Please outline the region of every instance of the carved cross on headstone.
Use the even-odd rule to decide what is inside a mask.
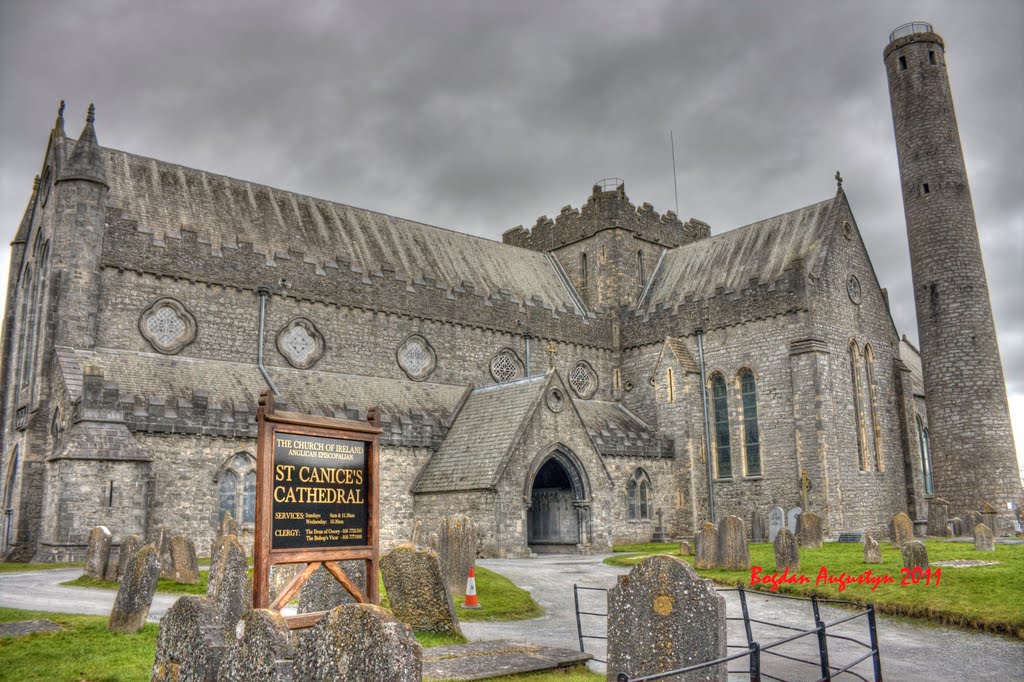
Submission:
[[[549,369],[554,369],[554,364],[555,356],[557,353],[557,347],[553,341],[549,341],[547,345],[546,350],[549,356]]]
[[[811,488],[811,482],[805,467],[801,472],[801,492],[803,505],[802,506],[805,511],[809,509],[809,492]]]

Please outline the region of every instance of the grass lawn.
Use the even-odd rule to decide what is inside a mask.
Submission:
[[[187,594],[206,595],[208,571],[200,571],[200,584],[183,584],[169,579],[159,578],[157,586],[157,592],[171,594]],[[66,586],[106,589],[116,591],[119,587],[119,583],[92,578],[83,575],[76,579],[59,584]]]
[[[463,598],[457,596],[452,599],[459,621],[486,622],[524,620],[543,616],[543,608],[533,600],[529,593],[515,585],[502,575],[478,566],[475,570],[477,593],[481,609],[462,609]],[[382,579],[379,583],[381,606],[388,608],[389,604]]]
[[[882,612],[932,620],[942,623],[1009,634],[1024,640],[1024,545],[996,545],[996,552],[976,552],[973,544],[928,540],[926,544],[930,562],[958,559],[1000,561],[999,565],[968,568],[942,567],[938,585],[934,580],[928,586],[923,579],[917,584],[902,585],[902,555],[886,541],[880,541],[883,563],[870,565],[863,563],[863,545],[859,543],[827,543],[820,549],[801,548],[801,574],[809,578],[809,583],[779,585],[779,592],[808,596],[812,593],[862,603],[872,602]],[[679,556],[677,543],[616,546],[613,551],[630,553],[607,558],[604,563],[617,566],[632,566],[651,554],[668,554]],[[894,582],[877,586],[852,584],[840,591],[837,584],[816,584],[823,566],[831,577],[845,573],[855,578],[870,569],[873,576],[888,575]],[[715,569],[698,571],[701,575],[723,585],[743,585],[750,588],[751,571],[731,571]],[[762,575],[775,573],[774,550],[772,544],[750,544],[751,566],[762,566]],[[771,586],[759,584],[752,589],[766,590]],[[681,557],[692,565],[694,556]]]
[[[12,563],[0,562],[0,573],[22,572],[48,570],[78,567],[84,567],[84,562],[52,563]]]

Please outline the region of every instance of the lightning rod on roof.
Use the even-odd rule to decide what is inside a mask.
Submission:
[[[675,211],[677,216],[679,214],[678,195],[678,186],[676,172],[675,150],[674,145],[674,137],[673,132],[670,128],[670,142],[672,159],[673,181],[675,200]]]

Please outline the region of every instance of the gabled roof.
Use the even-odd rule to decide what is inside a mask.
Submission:
[[[620,403],[594,400],[575,401],[576,406],[597,451],[603,455],[623,455],[647,457],[672,456],[672,441],[661,438],[655,430],[623,407]]]
[[[278,258],[297,259],[313,264],[319,271],[345,263],[366,273],[392,268],[399,277],[410,282],[428,282],[442,289],[470,289],[485,298],[505,294],[518,301],[535,301],[556,311],[580,315],[569,291],[543,253],[331,201],[315,198],[107,148],[101,148],[109,190],[107,206],[120,208],[127,219],[137,221],[139,231],[152,234],[155,241],[181,237],[182,229],[197,233],[198,240],[216,252],[246,243],[270,262]]]
[[[448,492],[462,490],[490,489],[496,486],[504,465],[521,434],[524,425],[542,396],[551,374],[474,389],[456,417],[443,442],[426,466],[413,487],[413,493]]]
[[[671,353],[675,358],[677,362],[685,371],[697,374],[699,374],[700,370],[699,365],[686,345],[682,340],[676,337],[666,337],[658,360],[655,367],[655,373],[659,370],[665,357],[666,353]]]
[[[808,273],[818,274],[824,261],[830,230],[834,221],[837,197],[714,236],[678,247],[668,252],[654,277],[649,293],[641,303],[641,308],[651,311],[658,305],[670,308],[686,300],[702,300],[715,295],[720,291],[740,291],[754,283],[767,284],[783,279],[783,273],[799,260]]]

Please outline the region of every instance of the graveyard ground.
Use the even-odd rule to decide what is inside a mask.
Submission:
[[[863,603],[871,602],[882,612],[1011,635],[1024,640],[1024,611],[1021,600],[1024,593],[1024,545],[997,544],[994,552],[976,552],[973,543],[926,540],[929,562],[959,560],[999,561],[997,565],[964,568],[942,567],[939,582],[926,585],[923,579],[917,584],[901,585],[902,554],[886,541],[880,541],[883,563],[866,565],[863,560],[863,546],[859,543],[826,543],[819,549],[800,548],[801,574],[809,577],[810,583],[779,585],[779,592],[807,596],[813,594]],[[679,545],[672,543],[615,546],[616,555],[606,559],[605,563],[614,566],[632,566],[651,554],[667,554],[679,556]],[[838,577],[842,573],[856,577],[870,569],[873,576],[886,575],[893,577],[894,583],[880,585],[874,590],[868,585],[851,584],[840,593],[836,584],[816,584],[823,566],[830,576]],[[776,572],[773,544],[749,544],[751,566],[762,566],[762,576]],[[751,571],[714,570],[697,570],[703,576],[719,584],[751,586]],[[759,583],[751,589],[767,590],[769,586]],[[694,556],[682,556],[691,566]]]

